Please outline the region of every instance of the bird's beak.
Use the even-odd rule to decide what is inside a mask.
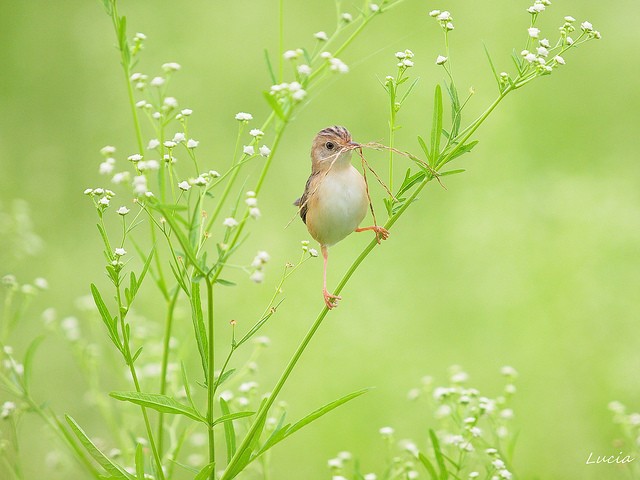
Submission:
[[[348,145],[349,145],[350,149],[355,149],[361,147],[361,145],[359,143],[351,141]]]

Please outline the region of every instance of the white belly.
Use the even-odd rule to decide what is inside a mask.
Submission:
[[[320,244],[329,246],[338,242],[354,231],[360,224],[366,215],[368,207],[368,201],[366,193],[366,187],[363,177],[350,163],[348,167],[332,170],[324,177],[310,201],[310,206],[307,216],[307,225],[311,234]]]

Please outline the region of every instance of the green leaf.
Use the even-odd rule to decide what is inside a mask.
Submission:
[[[38,336],[32,341],[26,351],[24,360],[23,365],[24,372],[23,376],[24,380],[25,390],[29,390],[30,385],[30,381],[33,367],[33,359],[35,355],[37,349],[44,339],[44,336]]]
[[[442,93],[440,85],[436,85],[434,96],[434,106],[431,136],[431,150],[433,158],[437,159],[440,153],[440,139],[442,132],[443,112]]]
[[[91,286],[91,290],[94,301],[102,319],[108,330],[109,337],[121,353],[123,348],[122,346],[117,328],[117,317],[111,317],[111,316],[96,286],[92,282]]]
[[[439,467],[440,473],[440,480],[448,480],[448,471],[444,462],[444,458],[440,447],[438,439],[434,431],[431,428],[429,431],[430,438],[433,446],[435,456]]]
[[[97,448],[96,446],[72,417],[68,415],[64,415],[70,427],[81,443],[88,452],[113,478],[127,480],[135,480],[135,478],[131,475],[122,467],[116,464]]]
[[[215,467],[215,461],[204,466],[200,471],[194,478],[194,480],[206,480],[209,478]]]
[[[439,175],[440,177],[462,173],[466,171],[465,169],[459,169],[455,170],[452,170],[440,173]]]
[[[264,55],[265,59],[272,86],[279,82],[277,82],[276,78],[270,58],[268,50],[265,47],[264,51]]]
[[[214,426],[218,424],[226,422],[230,422],[237,419],[242,418],[248,417],[253,415],[257,412],[253,411],[245,411],[243,412],[237,412],[221,416],[213,421],[212,425]]]
[[[188,258],[192,265],[197,268],[202,275],[206,273],[200,269],[198,260],[194,251],[185,234],[176,222],[176,218],[181,218],[180,216],[169,214],[159,205],[153,205],[163,216],[178,240],[183,250],[185,256]]]
[[[489,63],[495,79],[499,90],[500,92],[501,88],[500,78],[492,60],[491,56],[485,43],[483,41],[483,48]]]
[[[269,92],[262,92],[267,102],[278,117],[284,121],[286,120],[282,107],[274,95]]]
[[[458,95],[457,90],[454,83],[450,81],[450,84],[445,84],[448,93],[450,98],[451,106],[451,117],[452,125],[450,135],[448,132],[444,135],[448,138],[454,138],[458,135],[461,119],[461,108]],[[443,128],[443,134],[445,131]]]
[[[194,409],[177,401],[172,398],[165,395],[140,392],[111,392],[109,395],[117,400],[126,401],[164,413],[179,415],[183,415],[194,420],[201,422],[206,423],[206,419],[202,416]]]
[[[136,447],[135,455],[135,459],[136,475],[138,480],[144,480],[144,458],[142,445],[139,442]]]
[[[224,286],[236,286],[237,284],[231,281],[226,280],[224,279],[218,278],[215,283],[218,283]]]
[[[232,420],[224,423],[225,438],[227,458],[227,463],[229,463],[236,451],[236,435],[234,426]],[[230,410],[226,401],[220,396],[220,404],[223,415],[230,415]]]
[[[425,455],[420,452],[418,456],[418,457],[420,461],[427,470],[430,475],[432,480],[438,480],[438,475],[433,465],[430,461]]]
[[[450,158],[448,158],[446,162],[442,163],[442,165],[444,165],[454,159],[462,155],[471,151],[478,143],[478,141],[476,140],[463,145],[457,146]]]
[[[235,369],[229,369],[224,372],[220,377],[216,378],[214,384],[216,389],[221,385],[229,378],[232,376],[235,371]]]
[[[421,136],[418,136],[418,141],[421,147],[427,158],[429,164],[432,165],[433,161],[433,160],[430,153],[425,141],[424,140]]]
[[[200,285],[196,282],[192,282],[191,287],[191,295],[192,319],[195,335],[197,345],[200,356],[204,374],[204,379],[208,378],[208,339],[203,317],[200,295]]]
[[[281,299],[275,306],[271,308],[269,312],[257,322],[252,327],[236,344],[236,348],[248,340],[259,331],[259,330],[277,310],[278,308],[285,299]]]
[[[284,425],[285,415],[286,417],[286,412],[284,412],[281,417],[276,427],[272,433],[260,449],[256,452],[255,457],[257,457],[268,450],[274,445],[278,443],[284,439],[291,425],[292,424],[288,424]]]
[[[399,104],[403,104],[406,99],[412,91],[418,82],[420,78],[416,78],[409,87],[405,93],[400,100]]]

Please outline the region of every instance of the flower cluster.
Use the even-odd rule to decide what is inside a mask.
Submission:
[[[414,56],[413,52],[408,49],[402,52],[396,52],[395,56],[399,61],[397,65],[400,69],[404,69],[409,68],[414,66],[414,62],[411,60]]]
[[[328,62],[330,70],[339,73],[345,74],[349,72],[349,67],[342,60],[338,58],[333,56],[330,52],[325,51],[320,54],[321,58],[325,59]]]
[[[270,259],[270,255],[265,251],[259,251],[254,258],[251,264],[252,272],[250,276],[250,280],[256,283],[262,283],[264,279],[264,267]]]
[[[305,240],[304,239],[301,243],[302,249],[304,253],[308,253],[311,257],[318,257],[318,252],[317,250],[313,248],[309,248],[309,241]]]
[[[446,33],[450,31],[454,30],[453,18],[450,12],[448,11],[433,10],[429,12],[429,16],[433,17],[439,22],[441,27]]]
[[[277,98],[277,99],[281,101],[285,98],[289,98],[295,102],[298,102],[302,100],[306,97],[307,93],[299,82],[295,81],[290,83],[283,83],[277,84],[272,86],[270,90],[270,94]]]
[[[262,215],[258,207],[258,203],[255,192],[249,190],[246,195],[245,203],[249,209],[249,214],[252,218],[257,219]]]
[[[104,211],[110,204],[111,199],[115,196],[114,192],[108,189],[98,188],[88,188],[84,190],[83,194],[89,196],[93,199],[94,203],[99,210]]]

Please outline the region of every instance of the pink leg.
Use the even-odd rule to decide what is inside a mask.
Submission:
[[[328,254],[328,250],[326,246],[322,245],[321,249],[324,261],[323,268],[323,294],[325,303],[328,309],[332,309],[337,306],[337,301],[342,299],[340,296],[333,295],[328,292],[327,287],[327,282],[326,275],[327,277]]]
[[[372,230],[376,233],[376,239],[379,245],[381,242],[381,240],[386,240],[389,236],[389,232],[385,228],[378,226],[368,226],[370,227],[366,227],[358,228],[354,231],[356,232],[360,232]]]

